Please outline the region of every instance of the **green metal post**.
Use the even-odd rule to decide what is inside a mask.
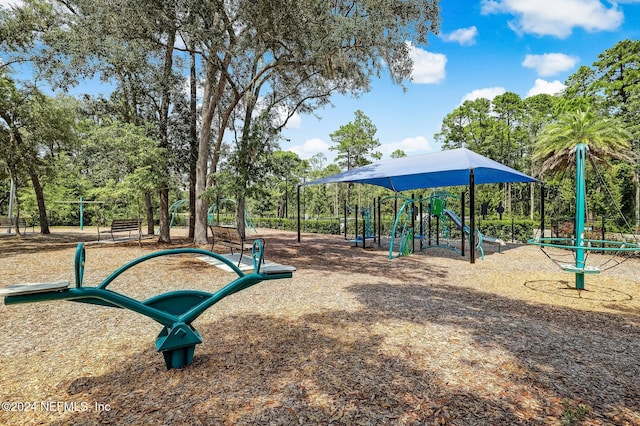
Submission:
[[[80,197],[79,210],[80,208],[80,230],[83,230],[83,199],[84,198]]]
[[[540,227],[541,231],[540,238],[544,238],[545,236],[544,229],[545,231],[545,187],[544,183],[541,184],[540,207],[540,212],[541,218]]]
[[[585,198],[586,194],[585,189],[584,171],[587,147],[585,144],[581,143],[576,146],[576,198],[575,235],[576,239],[575,244],[576,248],[575,265],[577,269],[584,269],[585,263],[585,251],[583,247],[585,211]],[[584,290],[584,272],[576,272],[576,289]]]

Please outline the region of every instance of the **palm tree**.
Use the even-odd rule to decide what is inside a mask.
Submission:
[[[598,162],[606,163],[608,159],[613,158],[631,162],[633,158],[629,142],[631,136],[616,120],[599,116],[587,109],[561,113],[556,122],[546,126],[539,135],[533,156],[534,160],[542,161],[540,174],[550,171],[556,173],[561,171],[576,163],[576,207],[574,244],[575,260],[575,289],[584,290],[585,263],[586,257],[583,245],[585,212],[586,208],[585,201],[584,161],[587,152],[594,163]]]
[[[556,173],[564,170],[575,163],[575,147],[580,143],[587,145],[591,159],[596,162],[607,163],[608,159],[619,159],[631,163],[634,159],[629,142],[631,135],[615,118],[608,118],[597,115],[588,108],[584,110],[569,111],[562,113],[555,122],[546,126],[540,133],[534,150],[533,160],[541,163],[539,174],[542,175],[548,172]]]

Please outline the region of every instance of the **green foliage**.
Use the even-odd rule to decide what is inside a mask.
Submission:
[[[323,219],[319,219],[301,220],[301,231],[303,232],[329,234],[336,235],[341,233],[340,226],[340,219],[335,218],[331,220]],[[276,218],[270,217],[261,217],[257,219],[254,218],[254,223],[256,227],[262,227],[266,228],[293,231],[297,231],[297,219]]]
[[[565,410],[563,413],[563,417],[561,423],[564,426],[572,426],[580,424],[591,410],[591,409],[588,405],[582,404],[575,406],[569,401],[563,401],[563,405],[565,406]]]
[[[575,148],[580,142],[588,146],[590,157],[597,162],[606,162],[610,157],[632,162],[633,158],[629,150],[630,135],[618,120],[597,115],[591,109],[566,112],[560,115],[555,122],[547,125],[539,134],[533,158],[541,162],[541,171],[556,173],[562,172],[575,162]]]
[[[338,152],[336,158],[340,166],[344,169],[349,170],[353,168],[362,166],[370,163],[369,157],[378,160],[382,157],[381,153],[374,150],[380,146],[380,141],[374,136],[377,130],[370,119],[362,111],[358,110],[355,113],[355,120],[344,125],[330,135],[332,141],[338,145],[329,148]]]
[[[400,149],[397,149],[393,151],[390,156],[393,160],[394,159],[405,157],[407,156],[405,152],[404,151]]]
[[[533,231],[534,227],[538,227],[539,223],[533,221],[528,219],[501,220],[497,219],[489,219],[485,220],[480,220],[477,224],[479,230],[484,234],[504,240],[506,242],[511,242],[512,238],[515,242],[519,242],[523,243],[532,238],[533,238]]]

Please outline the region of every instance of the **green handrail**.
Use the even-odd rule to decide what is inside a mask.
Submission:
[[[153,258],[170,255],[191,253],[194,254],[201,254],[213,257],[218,260],[221,261],[231,268],[239,277],[243,277],[245,275],[238,267],[225,257],[213,252],[196,248],[179,248],[175,249],[169,249],[151,253],[135,259],[120,267],[106,278],[103,281],[97,288],[104,289],[117,277],[127,270],[138,264]]]

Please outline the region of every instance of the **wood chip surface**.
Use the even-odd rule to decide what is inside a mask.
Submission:
[[[450,250],[432,249],[390,261],[386,250],[355,248],[341,237],[303,234],[301,244],[291,232],[260,230],[267,240],[266,255],[269,260],[298,267],[292,279],[266,281],[222,300],[193,323],[202,336],[191,366],[167,371],[161,354],[155,352],[155,339],[162,326],[132,311],[64,301],[0,306],[0,425],[182,424],[186,425],[640,425],[640,259],[631,259],[608,271],[586,277],[586,292],[573,290],[574,275],[562,271],[535,246],[509,245],[498,254],[495,246],[487,246],[485,259],[473,264]],[[159,244],[153,239],[113,244],[95,243],[96,230],[55,229],[51,236],[31,234],[21,237],[0,234],[0,287],[27,282],[73,281],[73,258],[77,241],[86,241],[85,286],[94,286],[123,263],[155,250],[188,245],[184,230],[172,229],[173,244]],[[109,287],[140,300],[175,289],[216,290],[235,277],[189,255],[158,258],[136,266]],[[588,259],[596,264],[608,259],[592,253]]]

